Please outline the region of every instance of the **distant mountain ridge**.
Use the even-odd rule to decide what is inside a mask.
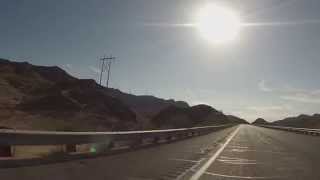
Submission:
[[[170,106],[164,109],[157,114],[152,120],[152,121],[157,127],[168,128],[188,127],[197,126],[203,126],[208,125],[221,124],[230,123],[227,116],[211,107],[206,105],[197,105],[191,107],[183,108],[174,106]]]
[[[229,120],[230,121],[233,123],[240,124],[250,124],[244,119],[240,118],[236,116],[231,115],[227,115],[227,117]]]
[[[309,115],[305,115],[303,114],[296,117],[290,117],[280,120],[276,121],[271,124],[276,125],[277,125],[293,127],[304,128],[316,128],[320,129],[320,114]]]
[[[263,125],[268,124],[270,123],[266,121],[266,120],[262,118],[258,118],[253,122],[252,123],[252,124],[257,125]]]
[[[134,95],[122,92],[117,89],[109,88],[105,90],[107,91],[107,93],[111,96],[121,100],[122,101],[127,105],[131,107],[134,111],[140,114],[150,118],[156,114],[161,110],[169,106],[173,106],[185,108],[189,107],[188,103],[187,103],[183,101],[176,101],[172,99],[168,100],[163,99],[152,96],[143,95],[137,96],[139,95]]]
[[[218,111],[210,106],[201,104],[190,107],[184,107],[170,106],[160,111],[157,115],[153,117],[151,121],[155,124],[157,128],[175,128],[184,127],[203,126],[218,125],[231,123],[236,124],[248,124],[248,122],[243,119],[230,115],[226,115],[219,111]]]
[[[116,89],[102,87],[93,80],[89,79],[80,79],[73,77],[62,69],[56,66],[49,67],[43,66],[37,66],[24,62],[14,62],[0,58],[0,126],[4,126],[21,129],[62,130],[82,131],[87,130],[130,130],[168,127],[175,123],[178,125],[174,127],[189,127],[194,125],[201,124],[201,119],[209,113],[216,112],[215,117],[220,114],[224,119],[215,123],[226,123],[224,114],[218,112],[211,107],[199,106],[190,107],[185,101],[166,100],[152,96],[138,96],[122,92]],[[179,109],[178,111],[182,114],[186,113],[189,124],[180,123],[173,118],[176,122],[162,121],[163,124],[157,124],[157,118],[169,116],[165,114],[169,108]],[[200,122],[194,123],[198,117]]]
[[[257,125],[268,125],[283,126],[299,128],[303,128],[320,129],[320,114],[308,115],[303,114],[295,117],[290,117],[279,120],[273,122],[269,122],[261,118],[256,119],[252,124]]]

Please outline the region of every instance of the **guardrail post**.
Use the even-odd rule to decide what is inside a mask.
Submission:
[[[172,135],[170,135],[166,137],[167,142],[168,141],[172,141],[174,139]]]
[[[174,136],[176,136],[176,139],[182,139],[186,138],[186,137],[185,133],[181,132],[180,132]]]
[[[114,141],[112,141],[108,144],[107,148],[110,149],[111,149],[115,147],[115,145]]]
[[[66,152],[70,153],[75,152],[77,152],[76,144],[67,144],[66,146],[65,144],[66,150]]]
[[[139,136],[133,140],[131,144],[130,142],[130,147],[133,148],[135,148],[143,144],[143,140],[142,137]]]
[[[0,157],[12,157],[12,151],[11,146],[1,145],[0,146]]]
[[[192,136],[196,136],[200,135],[200,132],[194,131],[193,133],[192,131]]]
[[[157,136],[155,137],[154,138],[153,143],[155,144],[159,143],[160,139],[161,138]]]

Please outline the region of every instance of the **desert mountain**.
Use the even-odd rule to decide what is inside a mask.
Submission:
[[[138,113],[143,114],[149,117],[153,116],[161,110],[169,106],[173,105],[173,106],[185,108],[190,106],[185,102],[183,101],[177,101],[170,99],[171,100],[166,100],[158,98],[153,96],[141,95],[139,96],[126,93],[122,92],[119,90],[111,88],[107,89],[106,89],[108,94],[113,97],[119,99],[129,106]]]
[[[286,126],[290,127],[307,128],[320,128],[320,114],[316,114],[312,115],[300,115],[296,117],[292,117],[286,118],[282,120],[276,121],[271,124],[275,125]]]
[[[246,120],[232,115],[227,115],[227,117],[229,120],[230,121],[233,123],[238,124],[249,124]]]
[[[151,121],[156,125],[157,128],[173,128],[186,127],[184,128],[195,126],[200,126],[217,125],[229,123],[246,123],[246,121],[243,121],[238,118],[234,116],[230,116],[230,117],[225,115],[221,112],[207,105],[195,105],[197,106],[188,107],[182,108],[184,107],[171,106],[164,109],[157,114]]]
[[[252,124],[257,125],[261,124],[261,125],[265,124],[269,124],[269,121],[268,123],[265,119],[261,118],[256,119],[253,123],[252,121]]]
[[[201,105],[190,107],[187,103],[182,101],[166,100],[151,96],[138,96],[122,92],[116,89],[102,87],[93,80],[87,79],[78,79],[71,76],[62,69],[58,67],[35,66],[26,62],[14,62],[0,58],[0,126],[22,129],[61,130],[81,131],[127,130],[153,128],[176,127],[189,127],[197,125],[221,124],[231,122],[240,122],[242,120],[229,117],[209,106]]]
[[[21,63],[13,62],[6,60],[0,60],[0,121],[1,125],[15,128],[26,129],[68,130],[110,130],[133,129],[137,128],[137,122],[135,113],[127,106],[117,99],[110,96],[105,92],[104,88],[98,85],[92,80],[81,80],[74,78],[58,67],[49,67],[35,66],[25,62]]]

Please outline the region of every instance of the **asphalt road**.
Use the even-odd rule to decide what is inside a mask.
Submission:
[[[194,177],[194,179],[206,180],[213,179],[217,180],[234,179],[271,179],[310,180],[320,180],[320,137],[297,134],[290,132],[269,129],[251,126],[241,126],[235,135],[216,158],[209,164],[207,168],[197,168],[194,172],[201,175],[198,177]]]
[[[208,179],[291,179],[320,180],[320,137],[297,134],[289,132],[245,125],[240,126],[226,129],[203,136],[135,151],[111,156],[93,159],[79,160],[70,162],[32,167],[28,167],[8,169],[0,169],[0,179],[13,180],[74,180],[104,180],[108,179],[115,180],[120,180],[177,179],[207,180]]]

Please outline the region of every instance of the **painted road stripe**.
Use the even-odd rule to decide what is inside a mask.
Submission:
[[[228,175],[213,173],[209,172],[205,172],[205,174],[213,176],[217,176],[222,177],[236,179],[270,179],[281,178],[285,178],[281,176],[266,177],[268,176],[265,177],[263,176],[258,177],[260,176],[256,177],[250,176],[238,176]]]
[[[181,161],[188,162],[197,163],[201,161],[199,160],[197,161],[195,160],[183,159],[173,158],[168,160],[175,161]]]
[[[190,179],[191,180],[198,180],[206,171],[210,166],[217,158],[223,151],[225,148],[230,142],[237,133],[239,130],[241,125],[239,126],[238,126],[236,130],[229,136],[227,140],[213,156],[198,170]]]

